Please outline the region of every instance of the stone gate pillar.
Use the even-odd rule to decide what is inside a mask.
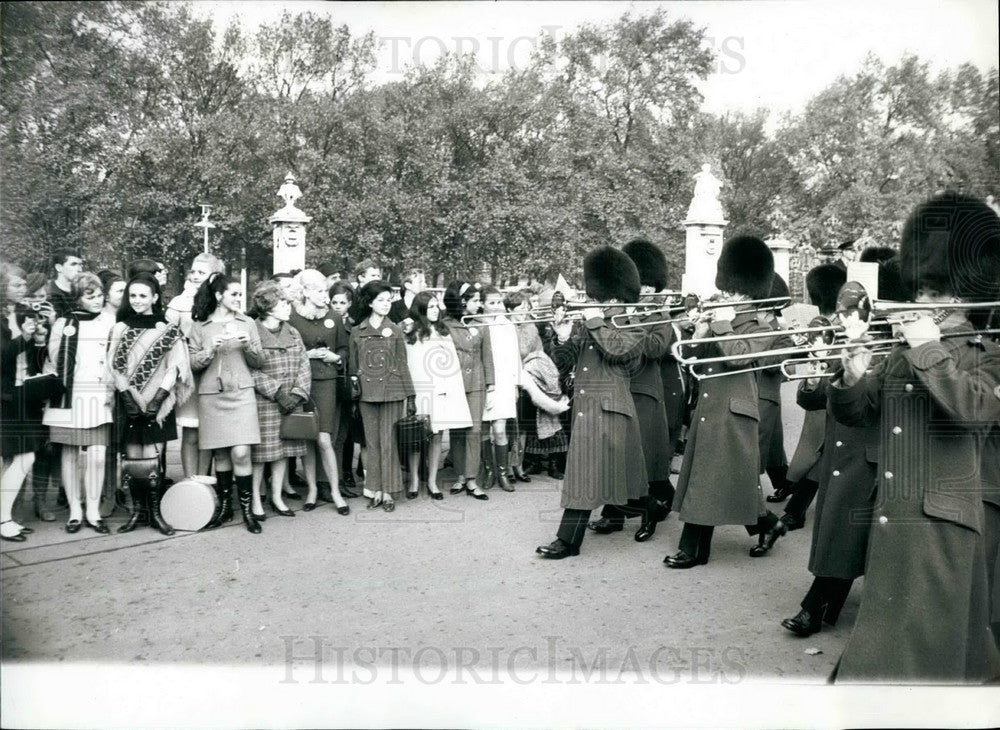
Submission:
[[[294,177],[290,171],[276,194],[285,201],[285,206],[272,215],[269,219],[273,227],[273,274],[282,273],[305,268],[306,225],[313,219],[294,205],[301,194]]]

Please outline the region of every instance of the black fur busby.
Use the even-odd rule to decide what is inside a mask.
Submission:
[[[753,299],[767,298],[769,292],[774,268],[773,254],[762,240],[753,236],[743,235],[732,238],[725,242],[718,261],[715,285],[720,291],[746,295]]]
[[[666,289],[668,269],[665,255],[660,248],[645,238],[636,238],[625,244],[622,250],[633,262],[637,268],[641,285],[652,286],[656,292]]]
[[[910,300],[911,293],[903,284],[901,274],[900,257],[897,255],[887,260],[879,263],[878,280],[878,300],[902,302]]]
[[[882,263],[896,256],[896,252],[893,248],[886,246],[876,246],[867,246],[861,253],[859,257],[859,262],[872,263]]]
[[[844,267],[833,264],[821,264],[810,269],[806,276],[806,286],[811,304],[818,307],[821,313],[829,315],[835,311],[838,292],[846,281],[846,271]]]
[[[584,259],[583,268],[584,283],[587,296],[602,303],[614,298],[622,302],[634,302],[638,300],[640,287],[638,270],[630,257],[621,251],[611,246],[599,246],[588,253]]]
[[[767,297],[768,298],[790,297],[790,291],[788,286],[784,279],[776,271],[772,276],[771,283]]]
[[[995,300],[1000,294],[1000,217],[982,201],[954,192],[945,192],[918,206],[911,214],[903,227],[900,254],[901,279],[910,296],[914,296],[921,285],[933,287],[969,301]]]

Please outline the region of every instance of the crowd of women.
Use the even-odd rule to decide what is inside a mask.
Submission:
[[[333,504],[339,515],[351,514],[346,499],[355,497],[355,451],[369,509],[394,510],[398,499],[419,497],[422,479],[432,500],[444,499],[437,480],[446,433],[457,478],[449,492],[485,500],[494,484],[507,491],[542,468],[558,478],[568,441],[561,417],[569,407],[565,389],[572,367],[564,362],[561,372],[549,355],[569,338],[568,319],[543,328],[516,322],[531,306],[531,290],[502,293],[495,288],[456,280],[443,291],[424,291],[421,271],[409,271],[402,295],[380,278],[380,270],[369,260],[358,265],[356,286],[313,268],[259,282],[246,304],[240,282],[225,275],[223,263],[210,253],[197,255],[189,268],[182,293],[165,302],[163,267],[150,259],[131,262],[126,273],[82,271],[82,261],[70,251],[56,253],[54,280],[7,265],[2,268],[3,417],[2,538],[22,542],[32,529],[13,520],[12,508],[25,482],[31,483],[36,517],[54,520],[49,482],[61,483],[69,514],[65,529],[73,534],[84,526],[104,534],[116,505],[130,512],[119,533],[145,522],[166,534],[174,533],[161,511],[162,494],[171,483],[165,472],[165,444],[180,437],[184,478],[202,478],[215,489],[216,506],[206,527],[216,527],[234,518],[234,495],[248,531],[261,533],[265,498],[276,515],[295,516],[286,500],[303,498],[294,487],[303,483],[294,466],[301,460],[305,490],[303,511],[313,511],[321,500]],[[295,415],[306,430],[298,433],[287,422]]]

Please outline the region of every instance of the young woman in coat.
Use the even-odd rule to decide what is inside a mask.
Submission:
[[[442,436],[445,430],[471,427],[472,423],[458,356],[449,331],[442,321],[442,308],[434,292],[422,291],[414,297],[408,314],[414,323],[407,337],[407,364],[415,392],[416,413],[430,417],[432,436],[427,449],[428,477],[428,491],[433,499],[440,501],[443,497],[437,485],[437,475],[441,452]],[[420,449],[410,454],[410,486],[407,496],[412,499],[419,495],[419,465]]]
[[[243,291],[240,283],[222,274],[214,274],[201,285],[196,295],[192,311],[193,323],[189,338],[191,369],[202,374],[199,383],[199,448],[214,451],[217,481],[215,487],[219,500],[218,508],[207,527],[216,527],[232,519],[232,488],[235,481],[239,503],[247,530],[252,533],[261,533],[261,528],[251,510],[252,486],[251,446],[261,442],[252,370],[259,368],[263,362],[263,353],[257,327],[242,311]]]
[[[351,332],[349,354],[349,372],[354,388],[360,389],[359,404],[367,445],[366,488],[373,492],[369,510],[381,506],[387,513],[395,510],[395,501],[403,492],[402,475],[395,435],[395,424],[406,415],[416,414],[413,384],[408,370],[405,337],[400,327],[389,320],[388,315],[392,300],[392,288],[383,280],[367,282],[360,293],[359,315],[363,318]]]
[[[874,523],[871,530],[863,596],[856,623],[835,671],[836,682],[941,682],[982,683],[1000,676],[1000,657],[990,629],[981,486],[981,440],[1000,417],[1000,347],[976,334],[963,311],[939,309],[900,326],[901,343],[869,372],[871,351],[863,347],[843,354],[844,377],[833,382],[829,395],[833,415],[841,424],[878,427],[880,460]],[[900,251],[902,276],[919,303],[944,304],[959,300],[996,300],[1000,292],[1000,218],[982,202],[949,191],[917,207],[904,225]]]
[[[485,408],[482,417],[483,422],[490,425],[488,439],[482,442],[482,456],[484,467],[484,488],[488,489],[497,483],[504,491],[511,492],[515,490],[508,478],[507,471],[509,467],[508,434],[508,421],[517,421],[517,398],[521,369],[521,362],[517,330],[514,324],[509,321],[502,294],[496,287],[486,286],[482,292],[484,307],[483,323],[489,323],[488,334],[495,378],[493,397],[489,406]]]
[[[193,389],[193,380],[186,343],[180,328],[165,320],[159,283],[151,274],[139,274],[127,283],[108,347],[108,371],[118,395],[120,420],[118,426],[121,450],[128,459],[160,460],[168,442],[177,438],[174,408],[188,398]],[[147,514],[149,524],[165,535],[173,534],[173,529],[163,518],[160,510],[165,474],[159,469],[146,479],[131,475],[128,481],[132,497],[133,509],[130,518],[118,531],[127,532],[133,530],[142,516]]]
[[[448,286],[444,294],[444,304],[447,315],[445,321],[459,356],[466,393],[472,419],[472,426],[468,429],[452,429],[450,433],[452,458],[457,476],[456,484],[450,490],[451,494],[459,494],[465,491],[471,496],[480,500],[487,500],[488,496],[477,482],[481,459],[481,427],[484,408],[492,404],[496,379],[488,327],[462,324],[462,317],[479,314],[481,303],[480,290],[470,283],[455,281]]]
[[[66,390],[57,402],[53,401],[45,411],[43,423],[51,428],[51,442],[61,445],[62,479],[70,509],[66,532],[75,533],[81,528],[83,515],[81,505],[79,467],[83,466],[86,501],[86,524],[102,535],[111,532],[100,516],[99,503],[103,485],[106,451],[110,441],[110,424],[113,420],[112,405],[113,388],[106,366],[108,336],[114,324],[114,317],[104,311],[104,294],[99,278],[91,272],[83,272],[73,283],[74,306],[67,315],[56,320],[50,332],[47,372],[55,372]]]

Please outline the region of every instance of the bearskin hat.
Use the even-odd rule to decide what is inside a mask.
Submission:
[[[638,270],[630,257],[614,247],[605,245],[597,247],[589,252],[584,259],[583,271],[585,290],[588,297],[601,302],[613,299],[623,302],[634,302],[638,300],[640,287]]]
[[[810,269],[806,276],[806,286],[811,304],[818,307],[821,313],[830,314],[835,311],[838,292],[846,281],[846,268],[833,264],[821,264]]]
[[[622,250],[634,263],[638,271],[641,285],[652,286],[656,292],[666,289],[668,269],[665,255],[660,248],[645,238],[636,238],[625,244]]]
[[[774,266],[773,255],[765,243],[755,236],[742,235],[730,239],[724,243],[718,262],[715,285],[719,290],[748,296],[753,299],[766,298],[770,289]]]
[[[878,280],[878,299],[881,300],[901,302],[909,300],[911,295],[907,288],[902,283],[900,257],[898,255],[879,263]]]
[[[954,192],[945,192],[918,206],[911,214],[903,227],[900,252],[901,279],[912,298],[920,285],[932,286],[969,301],[995,300],[1000,292],[1000,217],[982,201]]]
[[[874,263],[881,263],[890,259],[896,256],[896,251],[890,247],[886,246],[876,246],[867,246],[861,253],[859,257],[859,262]]]

